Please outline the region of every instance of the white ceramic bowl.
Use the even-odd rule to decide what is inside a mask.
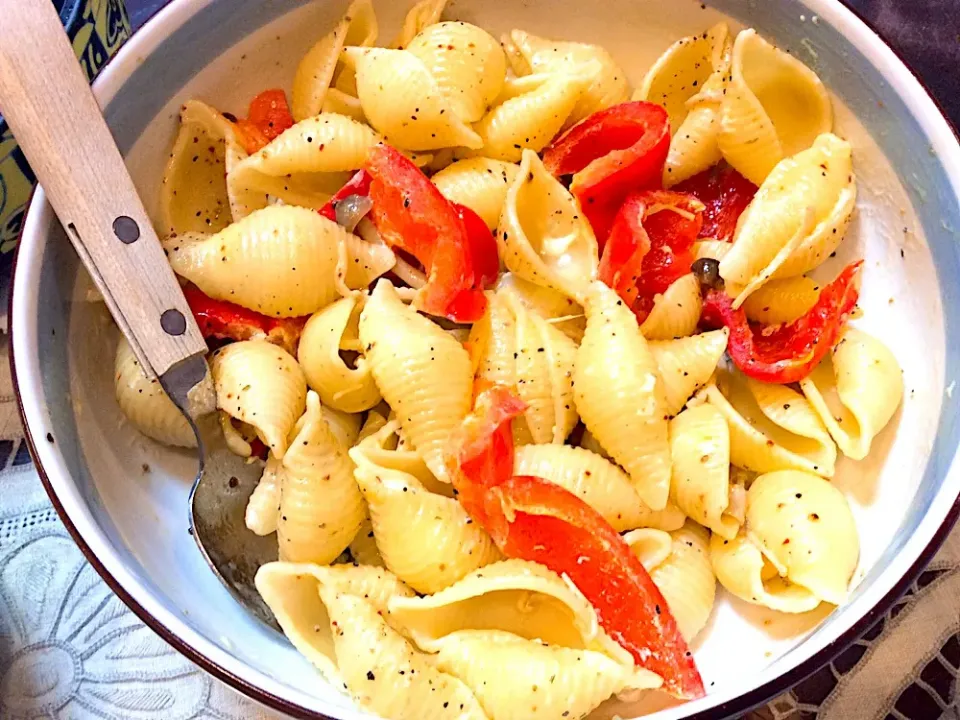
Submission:
[[[869,28],[834,0],[712,0],[705,10],[698,0],[610,0],[585,7],[575,0],[457,0],[448,11],[456,18],[476,22],[497,34],[516,26],[544,35],[603,43],[637,83],[650,63],[672,40],[707,28],[727,11],[734,25],[749,24],[814,67],[836,97],[839,131],[853,141],[860,188],[858,219],[835,263],[866,257],[861,324],[892,346],[904,370],[907,391],[903,407],[865,463],[841,462],[836,481],[851,499],[862,537],[862,556],[850,602],[830,615],[780,616],[721,596],[713,620],[695,650],[709,690],[707,698],[662,711],[661,719],[736,714],[778,693],[821,666],[879,617],[919,572],[948,533],[959,510],[960,474],[955,457],[960,430],[954,386],[960,370],[958,285],[960,281],[960,147],[947,122],[913,75]],[[87,279],[40,191],[28,213],[16,267],[11,313],[16,382],[31,449],[54,505],[91,563],[126,603],[169,643],[219,678],[262,703],[297,717],[364,718],[341,693],[325,684],[285,640],[246,615],[211,574],[187,532],[187,494],[196,466],[193,457],[152,444],[125,423],[113,399],[112,362],[116,333],[101,304],[86,302]],[[175,0],[128,43],[97,80],[96,92],[148,206],[155,210],[160,178],[181,102],[195,96],[241,115],[246,100],[263,87],[289,87],[297,59],[339,18],[344,0],[307,3],[302,0]],[[407,4],[380,2],[377,7],[387,37]]]

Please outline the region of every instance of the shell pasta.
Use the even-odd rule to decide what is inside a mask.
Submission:
[[[622,707],[661,705],[651,690],[685,701],[717,691],[719,657],[750,673],[770,661],[746,656],[757,641],[793,646],[794,619],[767,631],[778,613],[824,613],[844,601],[878,554],[861,543],[857,525],[876,521],[872,495],[850,477],[872,472],[891,448],[911,365],[880,317],[861,321],[860,284],[881,264],[875,252],[836,271],[863,243],[844,237],[872,227],[879,185],[843,112],[834,128],[832,97],[813,69],[748,28],[714,20],[694,34],[645,47],[661,22],[608,39],[555,33],[556,26],[490,27],[446,0],[425,0],[380,14],[379,0],[344,0],[325,27],[305,27],[302,58],[286,82],[254,97],[244,118],[191,99],[174,119],[155,218],[165,251],[204,339],[218,408],[208,422],[260,480],[251,494],[234,500],[239,532],[257,535],[277,552],[256,573],[255,586],[293,647],[362,712],[394,720],[552,720],[625,716]],[[114,390],[125,424],[162,445],[190,449],[198,443],[190,423],[122,338],[114,356]],[[657,58],[650,67],[632,67],[620,54],[631,43]],[[741,622],[747,642],[720,650]],[[536,4],[519,3],[510,17],[524,19]],[[859,222],[856,167],[865,183]]]

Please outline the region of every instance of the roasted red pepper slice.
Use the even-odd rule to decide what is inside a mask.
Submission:
[[[301,333],[307,318],[273,318],[229,302],[212,299],[194,285],[187,285],[182,290],[204,338],[229,339],[238,341],[259,338],[264,338],[294,353]]]
[[[665,689],[679,697],[692,698],[703,696],[703,686],[694,661],[662,595],[638,559],[606,520],[578,497],[557,485],[535,477],[513,477],[513,441],[510,421],[524,411],[526,405],[504,386],[493,386],[478,393],[474,411],[463,424],[459,441],[458,466],[452,474],[459,501],[471,516],[487,530],[505,556],[538,562],[571,579],[596,610],[601,624],[612,637],[633,655],[637,663],[663,677]]]
[[[742,308],[733,310],[731,298],[721,290],[708,290],[704,301],[701,324],[710,328],[727,327],[731,331],[727,350],[734,363],[748,376],[764,382],[783,384],[796,382],[806,377],[837,343],[842,329],[859,296],[859,271],[864,261],[858,261],[846,267],[835,280],[823,288],[815,305],[804,315],[793,322],[774,326],[766,326],[748,321]]]
[[[643,322],[653,307],[655,296],[664,292],[672,283],[689,272],[693,257],[692,247],[701,227],[703,206],[697,199],[688,194],[671,191],[660,190],[634,193],[628,196],[617,215],[602,254],[599,271],[599,278],[617,292],[636,314],[639,322]]]
[[[286,130],[293,126],[294,122],[284,91],[280,89],[272,89],[261,92],[251,101],[248,112],[248,118],[237,121],[239,138],[248,154],[252,154],[266,145]]]
[[[555,176],[573,174],[570,190],[578,198],[584,214],[589,219],[602,249],[618,209],[630,191],[661,188],[663,170],[670,144],[669,119],[665,110],[657,105],[640,101],[624,103],[596,112],[569,130],[546,149],[543,158],[545,167]]]
[[[540,478],[519,475],[488,491],[485,507],[488,531],[500,550],[507,556],[538,562],[559,574],[568,576],[596,610],[601,625],[613,639],[631,653],[637,664],[661,676],[664,682],[663,689],[679,698],[692,699],[704,696],[704,687],[693,657],[661,593],[640,561],[623,539],[598,512],[568,490]]]
[[[422,311],[459,322],[473,322],[481,318],[486,308],[486,300],[478,283],[473,260],[474,252],[468,227],[455,206],[447,200],[413,162],[391,147],[381,144],[372,148],[365,168],[371,177],[369,194],[374,203],[370,216],[385,242],[410,254],[422,264],[428,277],[428,282],[417,294],[414,305]]]
[[[732,243],[739,217],[751,202],[758,188],[729,165],[723,164],[707,170],[675,186],[673,190],[692,194],[705,205],[699,237],[714,239]]]
[[[491,233],[483,219],[474,211],[468,207],[457,203],[453,203],[466,230],[475,276],[475,285],[483,289],[489,288],[496,282],[500,270],[497,245],[495,235]]]
[[[486,516],[484,508],[486,492],[489,488],[504,483],[512,476],[514,447],[511,421],[526,411],[526,406],[511,389],[499,385],[494,385],[478,392],[473,411],[464,422],[456,446],[460,449],[451,475],[461,504],[478,523],[485,524]]]
[[[319,211],[320,214],[335,222],[337,221],[336,214],[336,207],[339,202],[352,195],[368,196],[370,193],[371,176],[366,171],[361,169],[351,177],[351,179],[342,187],[331,198]]]

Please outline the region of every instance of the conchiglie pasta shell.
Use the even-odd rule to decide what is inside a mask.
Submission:
[[[511,297],[529,310],[537,314],[577,343],[581,341],[585,329],[586,321],[583,308],[573,300],[559,291],[529,282],[507,271],[501,274],[495,287],[498,295]]]
[[[227,226],[232,219],[227,187],[227,151],[242,155],[246,155],[237,142],[232,123],[212,107],[195,100],[190,100],[182,106],[180,114],[180,128],[163,175],[160,198],[162,233],[176,235],[190,232],[215,233]]]
[[[156,378],[150,379],[144,373],[126,338],[121,335],[115,358],[115,389],[117,401],[123,414],[140,432],[163,444],[182,447],[197,447],[196,437],[184,415],[168,396]]]
[[[497,104],[476,124],[475,129],[481,139],[479,154],[502,161],[515,162],[520,161],[524,150],[539,151],[546,147],[561,130],[582,96],[589,79],[580,74],[555,73],[530,76],[507,82]]]
[[[460,680],[436,669],[430,659],[416,650],[406,639],[391,627],[368,600],[354,595],[340,594],[324,585],[319,585],[319,594],[328,611],[331,625],[337,629],[332,635],[339,670],[352,697],[361,707],[381,717],[409,720],[445,717],[444,706],[457,708],[456,717],[466,720],[485,720],[485,715],[473,693]]]
[[[439,480],[449,481],[444,459],[450,437],[469,412],[472,399],[472,370],[469,355],[462,345],[438,326],[403,303],[389,281],[380,280],[361,314],[359,332],[374,378],[383,397],[396,412],[402,431]]]
[[[855,328],[847,328],[841,341],[833,351],[809,376],[800,382],[801,388],[843,453],[854,460],[861,460],[867,456],[874,438],[891,420],[902,400],[904,389],[902,372],[894,354],[877,339]]]
[[[279,518],[281,487],[282,463],[273,455],[269,453],[260,481],[249,498],[245,513],[245,526],[252,532],[260,536],[265,536],[276,532]]]
[[[758,476],[748,491],[746,524],[748,536],[790,582],[803,586],[820,599],[833,604],[841,604],[846,598],[848,585],[859,560],[859,541],[855,523],[846,499],[836,487],[817,475],[794,471],[781,471]]]
[[[787,386],[749,382],[740,373],[718,372],[716,384],[709,385],[699,392],[696,397],[717,407],[727,420],[730,431],[731,464],[760,473],[786,469],[806,470],[829,478],[833,475],[836,456],[836,448],[809,402],[801,395]]]
[[[355,562],[362,566],[384,568],[385,564],[376,544],[372,522],[368,516],[361,524],[360,528],[348,547],[351,556]]]
[[[285,634],[298,651],[314,664],[331,684],[339,687],[344,680],[338,668],[333,633],[330,626],[331,616],[318,591],[323,584],[340,593],[354,594],[363,598],[389,619],[388,601],[392,596],[409,597],[415,593],[387,571],[377,568],[347,565],[323,567],[310,563],[271,562],[260,567],[254,580],[258,591],[273,613]]]
[[[306,412],[283,460],[283,470],[280,474],[280,506],[277,533],[280,560],[326,564],[335,560],[354,538],[366,514],[366,508],[353,476],[353,465],[344,448],[331,431],[321,412],[320,401],[316,393],[310,392],[307,397]]]
[[[401,31],[390,46],[392,48],[401,49],[406,47],[411,42],[413,38],[429,26],[439,22],[447,0],[419,0],[406,14]]]
[[[618,662],[633,666],[631,656],[602,631],[594,609],[574,585],[543,566],[533,562],[511,559],[489,565],[467,576],[452,586],[433,595],[420,598],[395,598],[390,607],[392,616],[404,634],[429,653],[440,650],[440,639],[460,630],[501,630],[528,639],[538,639],[551,645],[602,652]]]
[[[751,294],[742,305],[749,320],[769,325],[775,325],[792,322],[807,313],[818,300],[820,292],[820,284],[805,275],[768,282]]]
[[[651,509],[660,510],[666,506],[670,482],[671,465],[664,386],[659,376],[656,362],[638,327],[633,313],[612,290],[602,283],[596,282],[590,286],[586,300],[587,328],[577,356],[575,375],[575,396],[578,410],[587,428],[629,474],[639,495]]]
[[[350,325],[353,337],[357,338],[357,320],[358,311],[356,298],[347,297],[314,314],[304,327],[298,347],[298,359],[310,387],[318,392],[323,403],[344,412],[360,412],[373,407],[382,400],[366,359],[362,357],[358,358],[354,368],[348,367],[340,355]]]
[[[672,551],[672,539],[670,533],[661,529],[651,528],[639,528],[623,534],[623,538],[633,553],[641,562],[648,573],[668,558]]]
[[[496,39],[478,26],[463,22],[441,22],[425,27],[405,48],[424,63],[454,112],[465,122],[477,122],[500,93],[506,73],[506,61],[503,51]]]
[[[727,512],[731,504],[730,459],[730,435],[726,420],[719,410],[709,404],[701,404],[686,409],[670,422],[670,432],[673,467],[671,498],[687,516],[725,538],[735,537],[743,519]]]
[[[292,87],[290,108],[293,118],[298,122],[312,116],[320,114],[333,79],[340,55],[345,45],[369,47],[377,41],[378,29],[376,17],[371,0],[354,0],[348,7],[343,17],[333,30],[313,46],[302,59],[297,68]]]
[[[841,192],[836,204],[826,219],[814,227],[813,231],[800,244],[772,273],[772,279],[788,278],[812,271],[826,261],[840,244],[851,222],[856,206],[857,191],[853,176],[850,176],[851,184]]]
[[[662,560],[649,569],[651,578],[661,592],[685,640],[690,643],[705,626],[713,609],[716,591],[716,579],[710,562],[709,535],[705,530],[695,523],[688,521],[682,528],[670,533],[670,553]],[[628,533],[624,539],[630,546],[632,533]]]
[[[381,140],[373,130],[349,117],[332,113],[324,113],[303,120],[285,131],[267,145],[232,168],[227,180],[232,194],[245,199],[244,206],[247,212],[267,206],[268,196],[278,198],[288,204],[319,209],[349,178],[349,173],[363,166],[370,149]],[[235,215],[236,221],[246,215]]]
[[[239,457],[248,458],[252,455],[252,448],[249,442],[256,437],[256,431],[250,426],[236,421],[227,414],[221,410],[218,414],[219,423],[224,437],[224,441],[228,450]]]
[[[784,613],[803,613],[815,609],[821,600],[807,589],[780,576],[770,563],[765,561],[763,554],[747,537],[743,530],[734,539],[725,539],[719,535],[713,535],[710,542],[710,554],[712,567],[720,583],[728,592],[748,603],[765,606]]]
[[[657,688],[662,682],[658,675],[644,671],[635,672],[600,653],[553,646],[501,631],[480,631],[466,630],[454,633],[442,639],[436,665],[439,669],[460,678],[476,695],[488,717],[499,720],[553,720],[566,714],[582,718],[613,694],[627,688]]]
[[[348,117],[360,123],[367,123],[361,104],[358,98],[342,91],[334,87],[330,87],[326,93],[323,102],[322,109],[322,113],[336,114]]]
[[[530,64],[513,41],[509,33],[504,33],[500,38],[500,44],[503,49],[510,69],[516,77],[521,77],[531,74],[531,69]]]
[[[577,347],[572,340],[518,303],[511,303],[516,321],[516,378],[518,395],[527,405],[524,416],[534,442],[562,444],[577,423],[578,419],[573,392],[573,374],[577,351]]]
[[[582,214],[573,196],[547,172],[538,156],[530,150],[524,152],[519,175],[509,188],[498,228],[498,244],[502,261],[513,274],[534,284],[550,288],[574,299],[581,297],[591,282],[596,279],[599,265],[597,241],[589,223]]]
[[[720,273],[728,285],[728,292],[736,297],[735,306],[739,306],[748,295],[768,280],[802,274],[824,261],[840,242],[854,206],[856,189],[852,168],[852,156],[850,144],[830,134],[819,137],[811,148],[779,163],[761,187],[739,221],[733,247],[720,262]]]
[[[539,477],[562,487],[577,496],[598,512],[619,532],[640,527],[656,527],[668,530],[678,529],[683,524],[684,516],[675,505],[669,502],[664,510],[654,512],[640,499],[628,475],[616,465],[587,449],[564,445],[538,445],[533,444],[514,448],[514,474]]]
[[[346,451],[357,442],[361,425],[361,415],[354,413],[346,413],[327,406],[322,406],[322,414],[334,436]]]
[[[446,167],[432,177],[432,181],[447,199],[473,209],[493,231],[497,226],[509,186],[513,183],[519,170],[517,165],[487,158],[476,157],[457,161]]]
[[[688,113],[689,108],[688,101],[702,90],[715,71],[724,69],[724,48],[727,42],[728,30],[726,24],[720,23],[702,34],[685,37],[672,44],[649,69],[632,99],[658,104],[666,109],[670,118],[671,136],[675,137]]]
[[[231,302],[266,315],[277,317],[294,317],[311,314],[333,301],[338,295],[335,283],[340,245],[345,242],[346,233],[339,225],[308,209],[290,206],[272,206],[256,212],[213,236],[169,251],[169,261],[175,272],[195,284],[210,297]]]
[[[659,68],[652,78],[651,93],[662,96],[671,118],[672,133],[670,146],[663,174],[663,185],[668,188],[716,165],[722,158],[718,142],[720,127],[720,107],[725,87],[729,81],[729,71],[731,46],[726,25],[720,24],[704,34],[680,41],[658,61]],[[678,83],[670,77],[671,67],[685,79]]]
[[[719,103],[708,99],[697,101],[698,96],[690,101],[696,101],[685,118],[677,133],[672,138],[663,174],[663,184],[665,188],[670,188],[718,164],[722,159],[717,139],[720,132]],[[704,94],[704,98],[712,97]]]
[[[355,449],[350,453],[357,465],[355,477],[368,504],[377,547],[387,568],[420,593],[434,593],[458,581],[469,573],[501,558],[492,540],[480,526],[472,521],[457,500],[431,493],[411,475],[376,465],[366,458],[362,450]]]
[[[394,253],[387,245],[369,242],[351,233],[347,233],[344,238],[345,242],[346,266],[343,280],[347,288],[354,290],[364,290],[375,280],[390,270],[396,265],[397,259]]]
[[[696,332],[701,313],[702,305],[699,280],[691,273],[680,278],[670,285],[664,293],[655,299],[654,306],[649,315],[640,326],[641,333],[649,340],[667,340],[689,336]]]
[[[630,90],[625,73],[616,63],[608,52],[600,46],[574,42],[553,41],[535,36],[521,30],[513,30],[510,35],[512,43],[522,57],[532,73],[585,73],[589,82],[585,91],[566,121],[564,127],[569,127],[597,111],[624,102],[629,98]]]
[[[498,293],[487,293],[488,304],[486,313],[471,329],[470,342],[477,355],[476,377],[491,384],[502,385],[509,388],[515,388],[517,378],[516,319],[513,311],[507,300]]]
[[[233,343],[218,350],[212,356],[210,367],[216,390],[218,407],[233,417],[254,427],[258,435],[278,459],[282,459],[288,446],[288,437],[305,409],[307,389],[303,373],[295,359],[284,350],[263,340],[251,340]]]
[[[409,150],[429,150],[452,146],[478,148],[482,146],[482,140],[453,110],[448,100],[422,60],[406,50],[389,50],[377,48],[347,48],[345,52],[355,64],[358,94],[364,113],[371,125],[385,136],[390,143]]]
[[[655,359],[664,390],[667,414],[672,416],[677,414],[693,394],[707,383],[713,375],[726,349],[729,333],[728,329],[724,328],[679,339],[649,342],[648,346]]]
[[[761,37],[752,28],[741,32],[734,41],[729,83],[720,108],[721,127],[718,142],[724,158],[745,177],[756,185],[761,185],[777,163],[809,147],[817,136],[830,131],[833,121],[832,107],[827,91],[815,73],[794,57],[776,48]]]
[[[413,476],[430,493],[447,497],[455,497],[454,490],[451,484],[439,481],[430,470],[420,455],[404,444],[398,433],[398,422],[394,418],[356,444],[355,451],[362,453],[367,462],[373,465]],[[372,415],[377,411],[370,411]]]

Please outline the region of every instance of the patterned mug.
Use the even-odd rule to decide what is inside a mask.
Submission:
[[[92,80],[103,66],[117,51],[130,34],[130,24],[123,0],[52,0],[60,15],[81,64],[88,78]],[[0,115],[0,256],[9,254],[16,246],[26,207],[35,183],[35,178],[4,119]]]

